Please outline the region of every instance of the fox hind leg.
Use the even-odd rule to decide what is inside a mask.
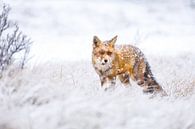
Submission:
[[[146,71],[145,70],[145,65],[146,67],[144,60],[143,59],[139,61],[136,61],[135,65],[134,66],[133,71],[134,81],[136,81],[139,86],[143,87],[145,82],[144,75]]]

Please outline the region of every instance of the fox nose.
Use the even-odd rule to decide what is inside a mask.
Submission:
[[[108,61],[109,60],[105,59],[102,61],[102,65],[105,65]]]

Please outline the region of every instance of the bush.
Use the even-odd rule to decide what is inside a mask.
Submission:
[[[17,54],[20,58],[19,59],[20,68],[23,69],[25,64],[27,60],[27,57],[29,53],[31,44],[32,43],[28,37],[22,33],[19,29],[19,27],[16,22],[14,22],[8,19],[9,13],[11,8],[7,5],[4,4],[0,16],[0,75],[2,75],[3,71],[4,71],[16,60],[14,60]]]

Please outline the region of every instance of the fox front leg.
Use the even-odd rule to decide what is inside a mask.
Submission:
[[[106,90],[111,87],[115,86],[116,82],[116,77],[102,77],[100,76],[101,83],[102,89],[103,87],[105,91]]]
[[[108,79],[108,78],[104,76],[100,76],[101,86],[105,91],[109,88]]]
[[[127,88],[129,84],[131,87],[130,78],[130,77],[128,73],[126,73],[118,75],[119,79],[121,82],[122,83],[123,83]]]
[[[107,80],[107,82],[105,86],[104,87],[105,92],[106,90],[115,88],[116,82],[116,77],[108,77]]]
[[[115,86],[116,84],[116,77],[108,77],[108,78],[110,85],[111,86]]]
[[[104,86],[107,80],[106,77],[102,76],[100,76],[101,86],[102,88]]]

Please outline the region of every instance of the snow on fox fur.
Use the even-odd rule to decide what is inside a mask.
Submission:
[[[96,36],[94,36],[93,41],[93,47],[92,62],[95,69],[95,70],[100,77],[101,82],[101,86],[105,87],[106,89],[111,85],[115,85],[116,81],[116,77],[118,76],[121,82],[125,84],[125,85],[130,84],[130,78],[134,81],[136,81],[138,85],[142,86],[143,88],[143,92],[148,93],[156,93],[160,92],[164,95],[166,94],[165,92],[155,79],[151,71],[149,64],[141,51],[141,50],[134,46],[130,45],[122,45],[114,47],[117,39],[117,36],[116,36],[110,40],[106,41],[102,41]]]

